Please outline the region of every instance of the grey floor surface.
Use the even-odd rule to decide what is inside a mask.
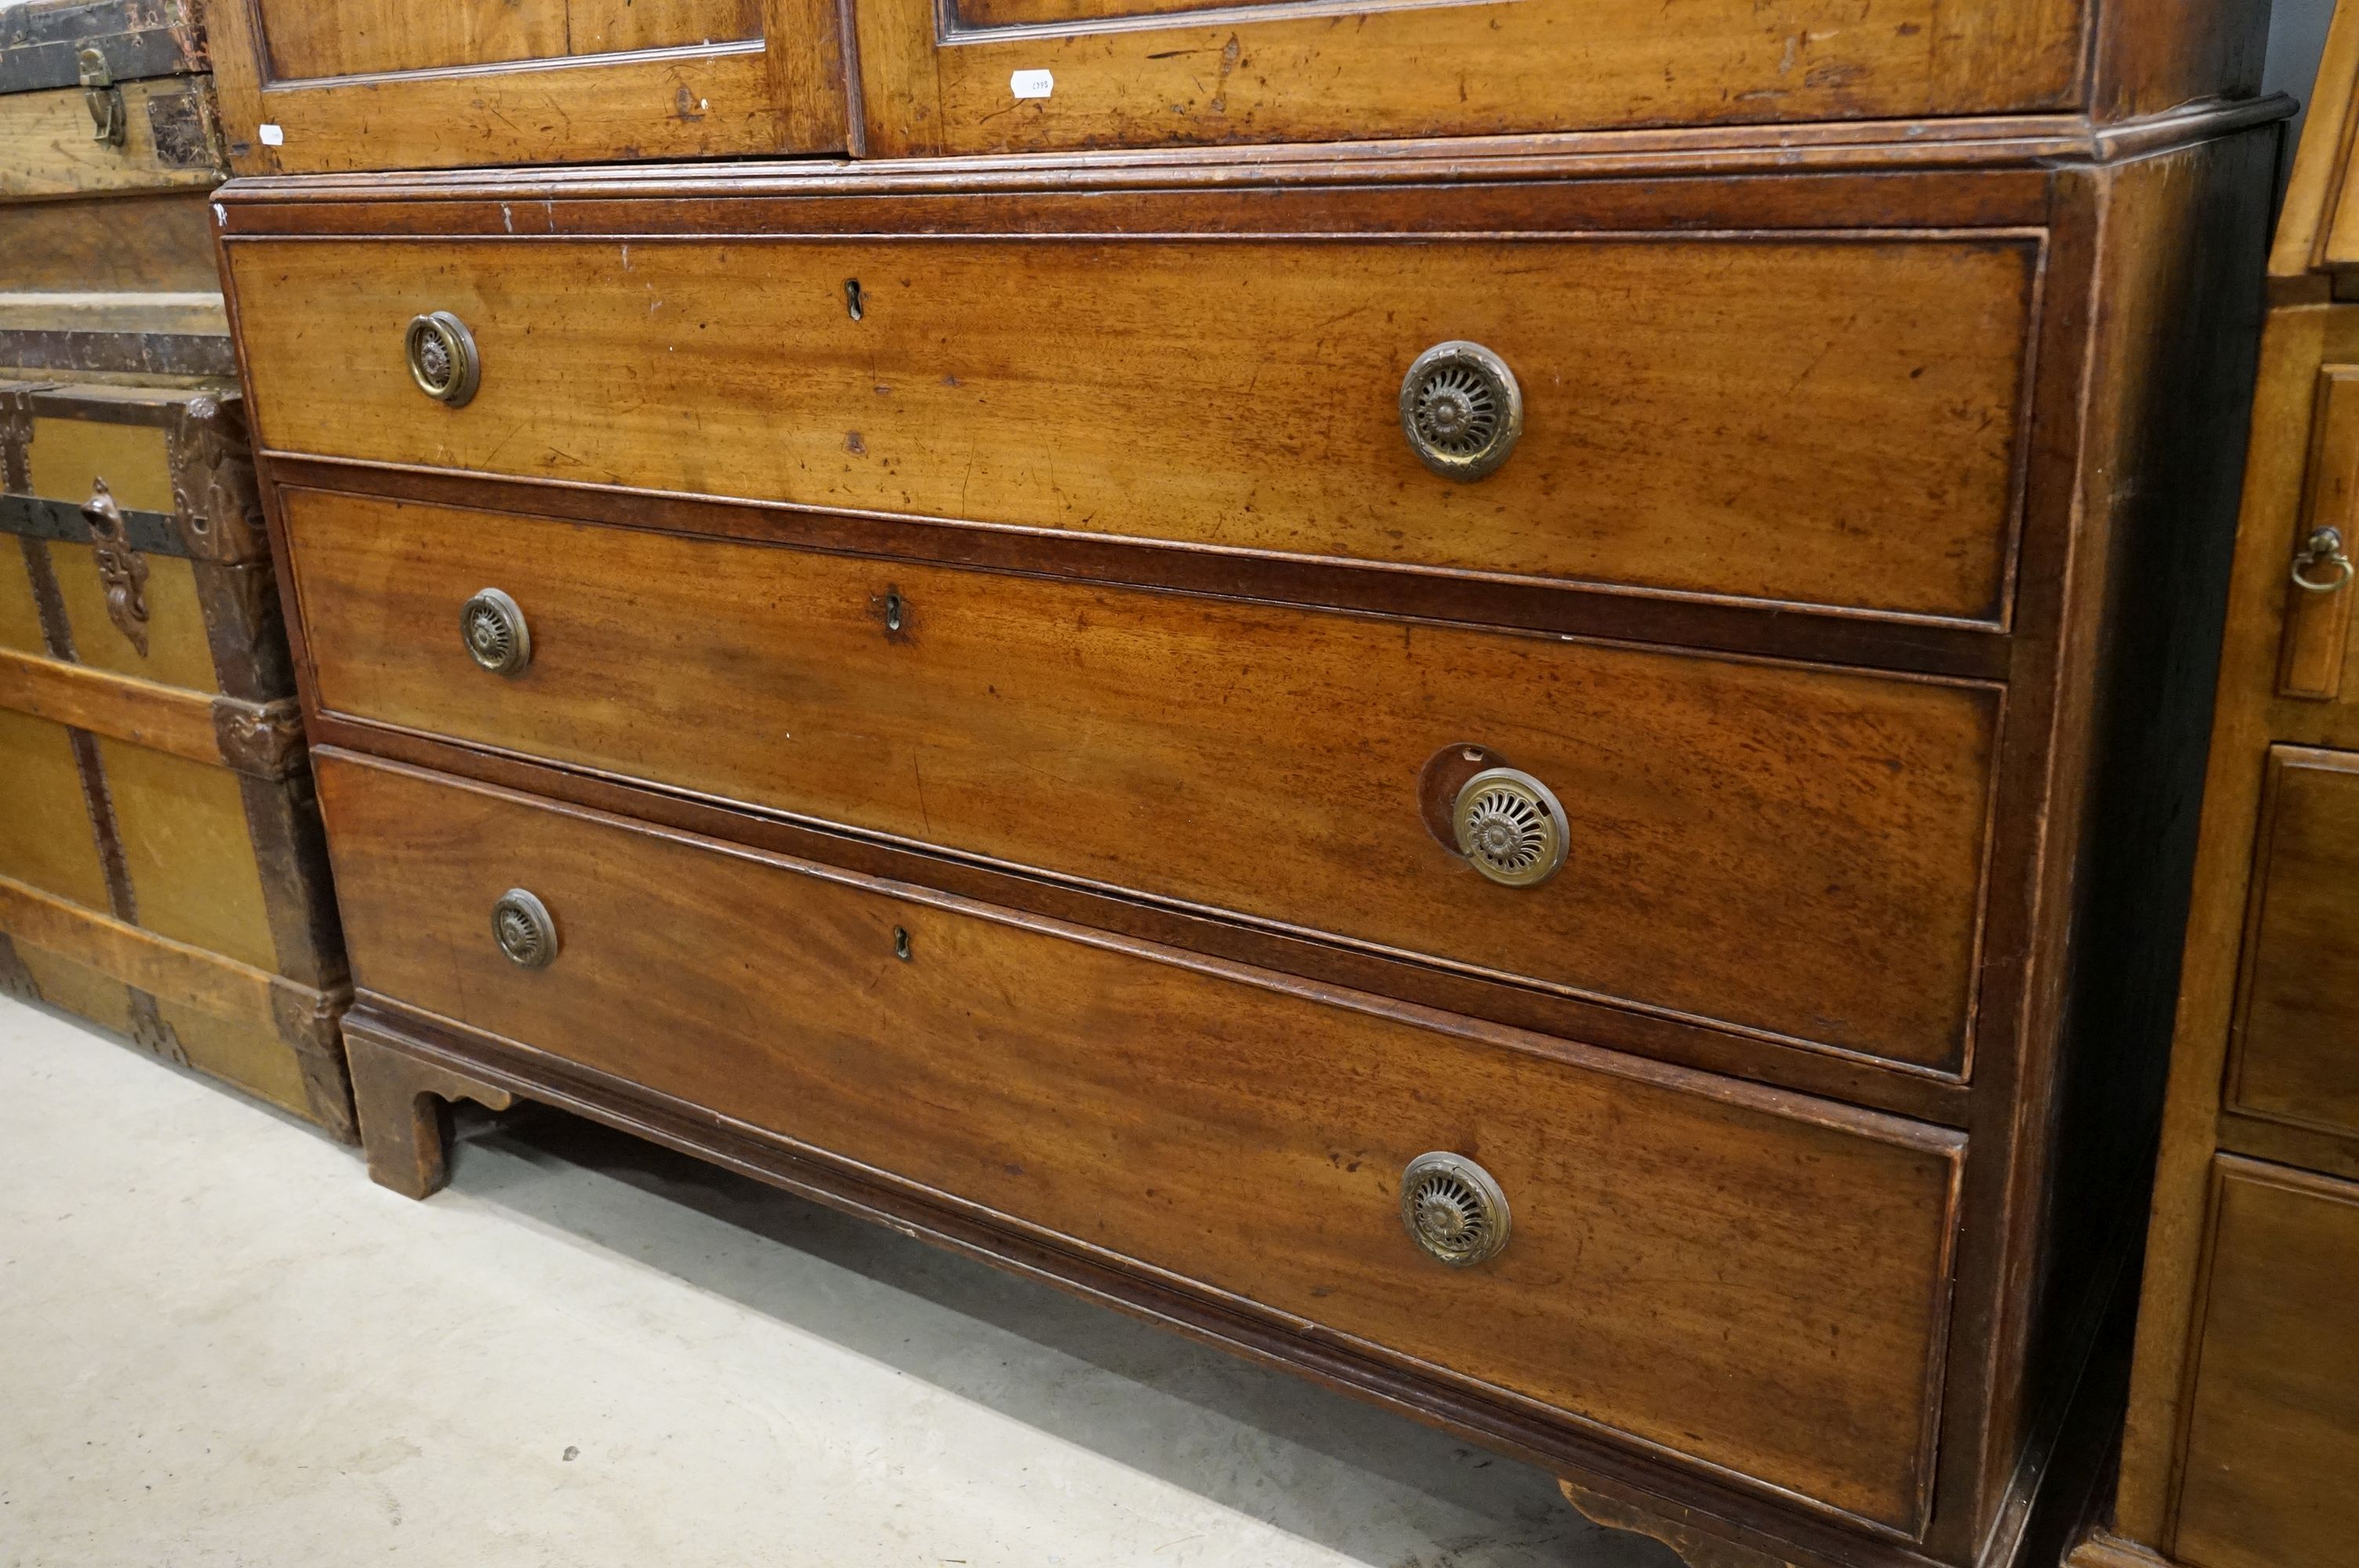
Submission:
[[[60,1016],[0,999],[0,1563],[8,1567],[425,1563],[471,1568],[762,1564],[768,1568],[1250,1564],[1273,1568],[1674,1568],[1656,1543],[1589,1527],[1560,1502],[1549,1477],[1378,1411],[553,1112],[474,1127],[460,1145],[450,1191],[416,1205],[368,1184],[353,1152]]]

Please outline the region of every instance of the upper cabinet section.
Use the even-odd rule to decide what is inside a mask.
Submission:
[[[1693,127],[1756,144],[1803,124],[1864,125],[1842,136],[1906,146],[1930,122],[1982,119],[1993,136],[2010,133],[1993,117],[2060,114],[2111,123],[2256,90],[2267,0],[215,0],[214,43],[231,160],[239,174],[260,174],[841,153],[880,157],[1334,142]]]
[[[2114,121],[2208,97],[2250,95],[2256,88],[2267,5],[2236,0],[1273,0],[1241,5],[1209,0],[854,0],[867,152],[884,156],[1514,135],[1617,128],[1888,121],[2074,111]]]
[[[234,168],[248,174],[836,152],[845,148],[847,111],[835,0],[216,0],[212,20],[223,124]]]
[[[1433,4],[1427,0],[1288,0],[1224,7],[1200,0],[863,0],[856,14],[870,150],[883,155],[962,154],[1169,144],[1262,143],[1532,133],[1573,128],[1944,116],[2069,105],[2079,78],[2082,20],[2073,0],[1990,0],[1966,6],[1929,0],[1535,0]]]

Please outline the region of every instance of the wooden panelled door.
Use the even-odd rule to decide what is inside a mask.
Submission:
[[[845,145],[846,107],[836,9],[832,0],[221,0],[212,21],[223,121],[234,168],[250,174],[842,151]]]
[[[1667,10],[1660,0],[1279,0],[1239,5],[1214,0],[860,0],[855,11],[868,152],[880,156],[1517,134],[1603,127],[1950,116],[2068,107],[2078,93],[2084,13],[2078,0],[1987,0],[1970,6],[1919,0],[1685,0]]]

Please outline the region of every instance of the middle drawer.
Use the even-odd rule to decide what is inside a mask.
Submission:
[[[1986,819],[2003,700],[1994,687],[1019,577],[309,491],[289,491],[283,518],[319,699],[323,709],[684,789],[1676,1015],[1938,1068],[1962,1067],[1972,1013]],[[1529,888],[1485,881],[1430,827],[1420,780],[1434,759],[1472,746],[1539,779],[1560,802],[1569,851],[1560,873]],[[486,587],[511,597],[528,633],[528,662],[506,677],[477,667],[460,633],[461,607]]]

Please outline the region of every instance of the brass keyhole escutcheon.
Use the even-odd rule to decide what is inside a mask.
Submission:
[[[1451,1152],[1437,1151],[1419,1155],[1404,1168],[1400,1184],[1400,1210],[1403,1225],[1413,1241],[1430,1256],[1454,1268],[1473,1267],[1495,1256],[1508,1244],[1512,1217],[1505,1193],[1490,1173],[1473,1161]]]
[[[528,665],[533,653],[529,630],[521,610],[513,598],[496,588],[484,588],[470,598],[462,608],[459,623],[468,655],[481,667],[506,677],[520,675]]]
[[[438,310],[413,318],[405,335],[405,355],[415,383],[426,395],[453,408],[464,406],[475,395],[481,378],[481,361],[472,331],[454,314]]]
[[[1484,346],[1460,340],[1440,343],[1419,354],[1404,377],[1398,398],[1399,420],[1411,449],[1430,470],[1455,481],[1471,481],[1486,477],[1505,461],[1521,435],[1523,405],[1518,383],[1503,360]]]
[[[908,962],[912,961],[912,947],[910,935],[905,927],[896,925],[893,930],[893,947],[895,956],[899,961]]]
[[[495,903],[490,922],[495,941],[504,956],[522,969],[538,969],[548,967],[559,954],[559,940],[556,926],[545,903],[527,889],[511,888]]]

